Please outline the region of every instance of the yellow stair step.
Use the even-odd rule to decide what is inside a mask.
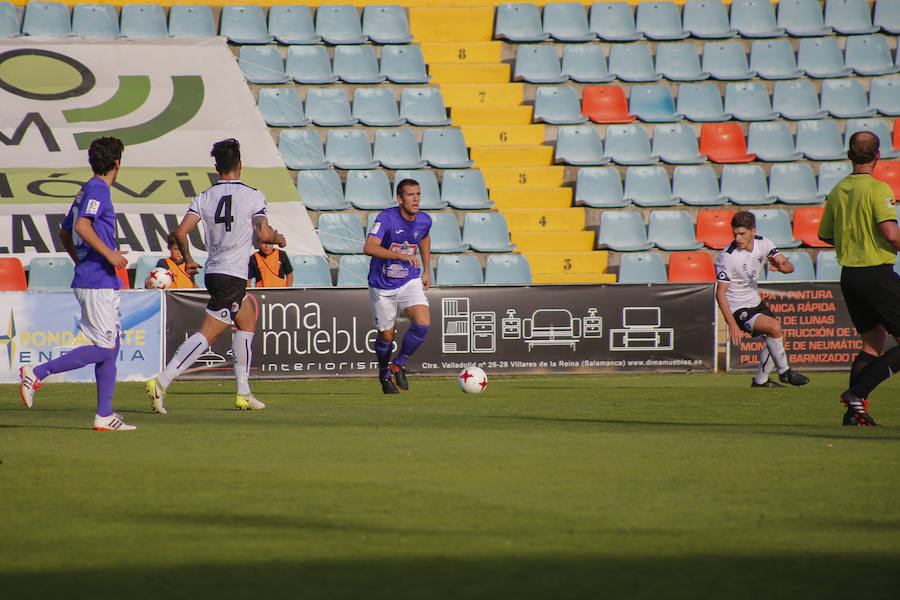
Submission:
[[[553,251],[549,252],[522,252],[527,257],[533,273],[557,273],[571,275],[589,275],[606,273],[608,262],[608,251],[569,252]]]
[[[456,126],[470,125],[474,126],[495,125],[528,125],[532,122],[533,107],[529,106],[458,106],[452,107],[449,112]]]
[[[503,106],[520,105],[524,98],[524,84],[506,82],[504,83],[442,83],[440,87],[446,106]]]
[[[420,44],[424,59],[427,64],[436,63],[500,63],[502,53],[502,42],[498,41],[467,41],[457,41],[455,42],[429,42]]]
[[[549,166],[553,164],[553,148],[549,146],[538,145],[516,146],[505,145],[493,146],[475,146],[467,140],[467,145],[471,147],[470,158],[475,161],[475,167],[529,166]]]
[[[513,146],[532,145],[542,145],[545,140],[545,125],[471,125],[460,127],[468,145],[472,146],[507,145]]]
[[[503,188],[499,187],[489,189],[489,199],[496,204],[494,208],[500,210],[520,208],[567,208],[572,206],[572,188],[563,188],[559,187],[549,188]]]
[[[510,232],[539,232],[579,230],[585,228],[585,209],[581,207],[566,207],[564,208],[527,208],[505,209],[501,211],[506,219]]]
[[[479,7],[413,7],[409,9],[410,31],[418,42],[488,41],[492,40],[494,23],[494,10],[493,6]]]
[[[590,251],[594,245],[595,236],[593,231],[564,231],[556,232],[552,231],[532,232],[511,232],[511,242],[517,244],[517,251],[524,253],[531,252],[568,251]]]
[[[617,280],[615,274],[598,274],[594,275],[586,274],[576,274],[578,275],[532,273],[532,284],[563,284],[565,285],[579,283],[615,283]]]
[[[530,187],[545,188],[562,186],[565,170],[564,166],[550,166],[548,167],[486,167],[481,169],[488,188],[501,187],[510,188],[514,187],[523,188]]]
[[[510,64],[500,63],[456,64],[450,63],[430,63],[428,67],[428,71],[432,78],[432,83],[510,83]]]

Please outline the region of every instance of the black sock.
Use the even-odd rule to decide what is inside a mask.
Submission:
[[[852,393],[862,399],[866,399],[871,392],[882,382],[889,378],[894,373],[900,371],[900,346],[896,346],[881,356],[868,367],[862,371],[858,377],[856,382],[851,388]]]
[[[860,378],[867,369],[873,364],[874,364],[878,357],[869,353],[862,351],[861,350],[855,358],[851,366],[849,385],[850,388],[857,384]]]

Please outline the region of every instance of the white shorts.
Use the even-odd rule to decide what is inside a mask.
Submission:
[[[107,288],[98,289],[88,288],[75,288],[74,293],[81,307],[81,317],[80,328],[87,338],[91,340],[97,347],[111,349],[116,347],[120,330],[119,312],[120,298],[120,291]]]
[[[428,306],[429,304],[420,278],[416,278],[395,289],[387,290],[370,287],[369,292],[375,327],[379,331],[385,331],[394,327],[398,310],[404,310],[412,306],[421,305]]]

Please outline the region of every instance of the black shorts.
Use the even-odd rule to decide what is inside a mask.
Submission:
[[[841,288],[849,314],[854,325],[860,334],[868,332],[881,325],[893,336],[900,336],[900,277],[895,273],[891,264],[866,267],[843,267],[841,277]]]
[[[737,323],[742,330],[747,332],[753,335],[752,327],[749,322],[757,315],[761,314],[775,318],[775,316],[765,302],[761,302],[757,306],[750,308],[744,308],[734,311],[733,315]]]
[[[240,278],[222,274],[213,273],[204,275],[205,284],[210,296],[207,310],[212,316],[226,323],[229,317],[233,320],[246,296],[246,278]]]

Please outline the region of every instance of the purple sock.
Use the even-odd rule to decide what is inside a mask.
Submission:
[[[429,326],[415,323],[411,323],[410,327],[404,336],[402,342],[398,356],[394,361],[396,365],[401,366],[405,365],[408,359],[424,341]]]
[[[379,374],[380,378],[384,379],[390,376],[389,371],[390,358],[393,342],[389,342],[383,341],[380,337],[376,339],[374,346],[375,353],[379,364]]]
[[[93,345],[87,345],[78,347],[63,355],[46,363],[41,364],[34,367],[35,376],[43,380],[48,376],[57,373],[72,371],[90,364],[95,364],[106,360],[111,352],[115,353],[114,350],[101,348]]]
[[[108,356],[106,360],[96,363],[95,370],[95,374],[97,389],[97,414],[102,417],[110,416],[113,412],[112,405],[112,399],[114,390],[116,383],[118,348],[118,343],[115,349],[104,349]]]

